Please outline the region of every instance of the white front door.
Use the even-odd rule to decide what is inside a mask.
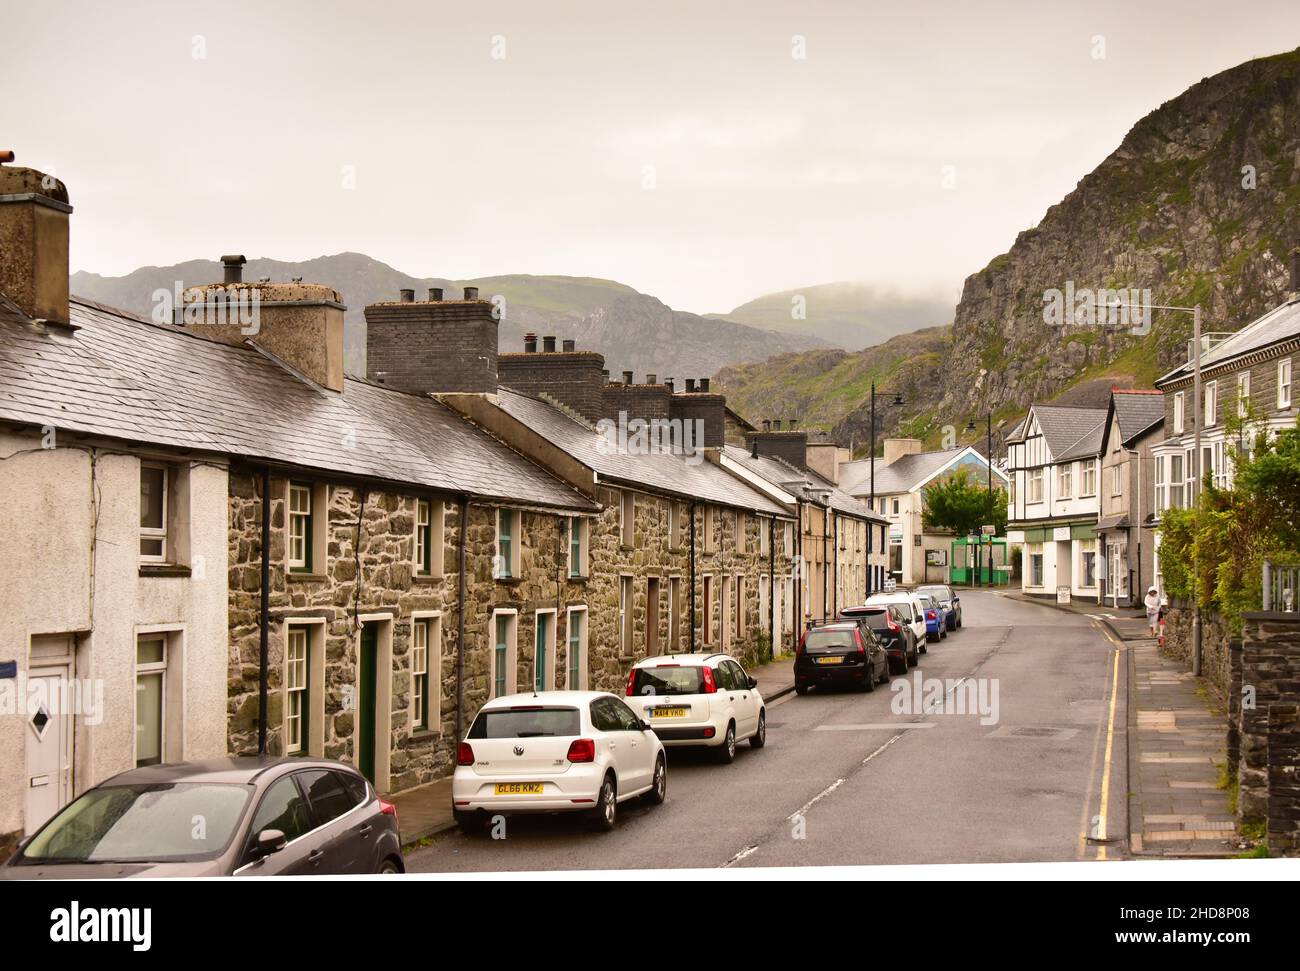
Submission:
[[[71,715],[62,713],[59,703],[66,680],[66,669],[40,669],[29,672],[29,683],[43,682],[41,691],[29,690],[29,697],[40,699],[24,714],[26,746],[25,833],[32,834],[71,799],[72,736]]]

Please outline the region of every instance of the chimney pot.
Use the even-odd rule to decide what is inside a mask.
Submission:
[[[223,284],[242,283],[242,267],[247,261],[243,255],[225,255],[220,258],[223,265]]]
[[[468,301],[477,300],[479,299],[479,287],[470,287],[468,286],[464,288],[464,299]]]
[[[400,290],[400,302],[406,303],[410,303],[414,302],[414,290],[405,288]]]
[[[664,384],[670,394],[674,392],[675,379],[672,377],[668,377],[664,379]]]
[[[12,163],[15,159],[15,153],[11,150],[4,151],[0,151],[0,164],[5,163]]]
[[[443,299],[443,288],[428,288],[428,302],[441,302]]]
[[[695,379],[688,378],[686,379],[685,390],[686,392],[691,393],[695,392]]]
[[[562,350],[567,353],[576,351],[576,343],[574,339],[565,339],[562,343]]]
[[[797,424],[798,420],[797,418],[790,418],[788,421],[788,426],[789,430],[794,430]]]
[[[645,383],[649,385],[655,385],[658,383],[656,374],[647,374]]]
[[[777,419],[772,421],[772,430],[777,431],[782,431],[782,420]]]
[[[525,353],[536,353],[537,349],[537,335],[531,332],[524,335],[524,349]]]
[[[771,430],[771,420],[765,419],[762,422],[763,431],[767,432]]]
[[[623,373],[623,383],[626,385],[633,385],[634,372],[626,369]]]
[[[759,446],[758,439],[756,438],[751,441],[751,457],[755,459],[759,458]]]
[[[1290,268],[1290,289],[1292,293],[1300,293],[1300,247],[1296,247],[1291,251]]]
[[[543,337],[543,351],[547,353],[554,353],[556,350],[556,335],[548,335]]]
[[[709,392],[711,379],[706,377],[699,379],[699,390],[702,392]]]
[[[602,374],[607,383],[610,376],[610,369],[603,369]]]

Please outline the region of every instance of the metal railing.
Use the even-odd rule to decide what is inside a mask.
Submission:
[[[1287,612],[1297,611],[1297,594],[1300,590],[1300,564],[1280,564],[1265,560],[1263,564],[1262,588],[1262,606],[1265,611],[1277,610]]]

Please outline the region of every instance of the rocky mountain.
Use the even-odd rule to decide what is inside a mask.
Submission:
[[[413,277],[360,253],[345,253],[296,262],[252,258],[244,268],[244,279],[288,280],[294,277],[331,286],[341,292],[348,307],[345,317],[346,365],[350,373],[365,374],[365,305],[378,301],[396,299],[400,289],[411,288],[422,298],[428,287],[443,287],[449,296],[458,296],[464,285],[478,286],[483,297],[504,299],[504,315],[500,329],[500,347],[510,350],[522,349],[522,335],[529,330],[577,340],[579,347],[601,351],[613,374],[626,369],[677,378],[706,376],[727,365],[826,345],[818,339],[673,310],[658,300],[615,281],[581,277],[508,275],[462,280]],[[196,260],[165,267],[142,267],[122,277],[106,277],[82,271],[72,275],[70,283],[74,294],[147,315],[152,310],[154,290],[221,280],[222,269],[218,261]]]
[[[914,433],[936,448],[950,425],[961,440],[983,439],[982,431],[964,434],[966,422],[992,412],[999,438],[1033,401],[1097,404],[1113,385],[1146,387],[1184,356],[1193,321],[1189,314],[1154,311],[1148,321],[1090,321],[1082,311],[1086,290],[1132,290],[1149,303],[1181,306],[1202,305],[1204,331],[1234,331],[1286,297],[1288,255],[1300,241],[1300,50],[1248,62],[1201,81],[1138,121],[1117,149],[1003,253],[966,279],[945,345],[937,351],[927,345],[922,360],[937,378],[914,383],[903,407],[889,410],[886,428]],[[867,401],[845,411],[844,397],[862,393],[859,381],[840,389],[826,384],[826,374],[867,365],[868,355],[886,350],[889,344],[832,361],[822,352],[774,361],[781,373],[764,374],[761,385],[777,388],[845,442],[867,427]],[[750,391],[751,369],[731,369],[718,376],[738,401],[764,399]],[[1053,291],[1075,293],[1076,306],[1049,322]],[[762,408],[747,418],[769,417]]]
[[[952,317],[952,305],[936,298],[904,297],[864,283],[836,282],[765,295],[743,304],[727,313],[709,315],[780,332],[812,336],[851,351],[878,344],[898,334],[911,332],[921,327],[948,324]]]

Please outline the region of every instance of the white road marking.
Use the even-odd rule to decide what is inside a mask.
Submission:
[[[754,853],[758,848],[757,844],[746,848],[738,853],[725,863],[723,864],[723,868],[729,867],[739,862]]]
[[[840,778],[833,783],[798,810],[786,817],[787,821],[793,820],[797,817],[803,815],[818,802],[833,792],[847,780]]]
[[[827,725],[816,726],[812,731],[868,731],[875,730],[900,731],[914,729],[925,729],[937,727],[937,723],[922,723],[901,724],[895,723],[871,723]]]
[[[892,737],[867,756],[860,764],[865,765],[881,753],[891,745],[892,745],[904,736],[902,732]]]

